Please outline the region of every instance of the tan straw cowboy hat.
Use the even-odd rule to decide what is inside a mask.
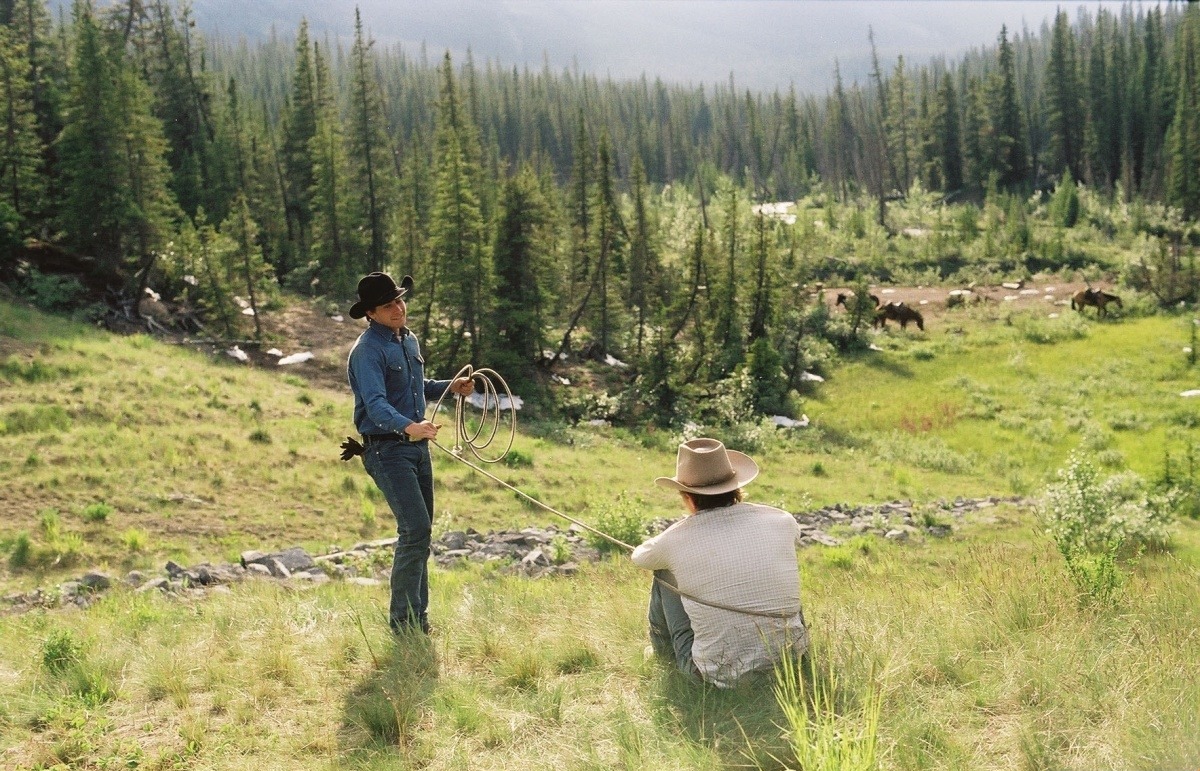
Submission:
[[[733,491],[752,481],[759,473],[758,465],[748,456],[740,452],[727,450],[722,442],[714,439],[698,438],[679,444],[675,477],[659,477],[654,481],[660,487],[704,495],[714,495]]]

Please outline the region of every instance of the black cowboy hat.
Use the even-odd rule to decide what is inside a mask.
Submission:
[[[349,310],[350,318],[359,319],[364,317],[367,311],[401,297],[411,290],[414,282],[412,276],[406,274],[398,285],[387,273],[373,272],[361,279],[358,284],[357,291],[359,299]]]

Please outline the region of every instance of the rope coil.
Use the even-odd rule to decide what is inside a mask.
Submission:
[[[464,457],[464,450],[468,450],[475,459],[484,464],[501,462],[511,449],[515,440],[517,419],[514,397],[507,383],[500,374],[489,368],[474,369],[471,365],[464,365],[452,379],[470,378],[483,395],[483,415],[474,430],[470,432],[464,405],[469,399],[456,393],[453,419],[454,429],[454,443],[452,448],[447,448],[436,440],[430,440],[434,445],[465,465],[486,476],[530,502],[631,553],[634,547],[619,540],[544,503],[532,497],[483,468],[472,463]],[[508,412],[509,437],[503,452],[494,457],[486,457],[482,454],[494,441],[504,420],[501,412]],[[438,413],[449,390],[448,388],[434,405],[434,415]],[[508,400],[508,410],[502,410],[499,394],[501,389]],[[486,440],[480,440],[486,431]]]

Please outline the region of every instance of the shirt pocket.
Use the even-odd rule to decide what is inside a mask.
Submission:
[[[388,352],[385,361],[386,367],[390,376],[395,377],[406,378],[408,374],[408,367],[402,352]]]

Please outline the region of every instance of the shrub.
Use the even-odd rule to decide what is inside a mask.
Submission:
[[[42,645],[42,665],[52,673],[59,674],[65,670],[72,664],[78,661],[83,651],[82,643],[73,634],[70,630],[61,629],[52,631]]]
[[[36,269],[30,268],[20,287],[22,295],[41,310],[51,312],[61,312],[64,308],[74,307],[84,294],[84,287],[76,278],[42,273]]]
[[[1062,556],[1071,579],[1084,597],[1099,604],[1107,604],[1116,598],[1125,580],[1117,564],[1117,555],[1127,546],[1138,548],[1148,545],[1165,545],[1169,538],[1168,529],[1174,517],[1170,494],[1151,492],[1143,478],[1131,472],[1122,472],[1102,481],[1093,460],[1077,452],[1070,456],[1066,466],[1058,472],[1058,481],[1046,490],[1038,514]]]
[[[134,553],[144,552],[147,548],[149,543],[149,535],[146,531],[136,528],[132,528],[122,533],[122,540],[127,550]]]
[[[373,533],[377,528],[377,508],[373,501],[364,496],[360,496],[361,518],[361,531],[364,535]]]
[[[32,557],[33,547],[32,540],[27,532],[20,532],[12,541],[9,552],[9,564],[11,568],[18,569],[26,567],[30,562]]]
[[[91,523],[101,523],[107,520],[108,516],[113,512],[113,507],[104,502],[96,502],[85,507],[82,514],[84,520]]]
[[[1169,494],[1152,492],[1143,477],[1131,472],[1123,472],[1101,481],[1095,463],[1090,457],[1076,452],[1070,456],[1066,466],[1058,472],[1058,482],[1047,489],[1039,513],[1048,531],[1057,542],[1066,541],[1094,553],[1102,553],[1118,541],[1132,546],[1165,545],[1169,539],[1168,529],[1174,518]]]
[[[260,428],[252,432],[249,436],[249,441],[262,444],[270,444],[272,440],[269,434],[266,430]]]
[[[600,505],[594,525],[596,529],[629,546],[637,546],[645,539],[646,527],[634,502],[621,495],[614,502]],[[620,547],[596,534],[589,531],[587,537],[590,544],[602,553],[617,551]]]
[[[572,550],[570,542],[561,534],[557,534],[551,540],[549,547],[549,558],[554,565],[561,565],[571,560],[572,554]]]
[[[504,457],[503,461],[505,465],[513,468],[528,467],[533,467],[533,459],[531,454],[514,449],[510,449]]]

